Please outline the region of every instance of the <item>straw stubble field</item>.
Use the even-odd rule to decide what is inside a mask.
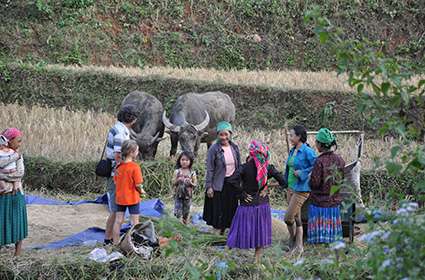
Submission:
[[[170,78],[180,80],[188,80],[221,84],[226,84],[240,86],[249,86],[262,87],[291,90],[314,90],[332,92],[354,92],[347,82],[349,77],[343,73],[339,75],[334,71],[308,71],[286,70],[279,71],[265,70],[258,71],[248,70],[221,70],[202,68],[183,68],[161,67],[156,66],[143,68],[135,67],[131,67],[97,66],[93,65],[83,66],[66,66],[59,64],[49,64],[47,68],[84,73],[89,73],[98,72],[114,74],[124,77],[146,77],[159,76],[165,78]],[[424,75],[415,75],[408,83],[416,84],[425,77]]]
[[[66,162],[77,161],[97,160],[101,155],[107,131],[115,123],[115,116],[107,113],[88,111],[70,111],[63,108],[57,109],[34,106],[29,107],[12,104],[5,105],[0,103],[0,117],[3,121],[1,129],[12,126],[21,128],[25,134],[23,152],[30,156],[42,156],[53,160]],[[266,142],[270,145],[272,162],[281,167],[287,156],[287,147],[284,129],[271,130],[267,131],[261,130],[249,130],[242,127],[235,127],[234,140],[240,145],[243,155],[247,155],[247,147],[251,139],[258,139]],[[373,167],[375,158],[381,158],[388,155],[390,144],[380,139],[369,138],[365,142],[362,166],[365,170]],[[338,136],[338,151],[347,162],[354,160],[356,155],[356,136]],[[157,159],[168,159],[170,145],[169,137],[160,143]],[[199,159],[204,160],[206,153],[206,145],[202,145]],[[310,136],[309,143],[314,145],[314,139]]]

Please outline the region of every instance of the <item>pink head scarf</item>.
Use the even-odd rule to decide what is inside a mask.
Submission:
[[[270,154],[268,146],[257,140],[252,140],[249,146],[249,151],[250,155],[254,160],[255,164],[257,168],[257,174],[256,178],[258,182],[260,188],[264,187],[264,189],[267,189],[268,165],[269,167]]]
[[[1,135],[5,136],[7,139],[8,140],[10,141],[18,137],[21,137],[23,134],[19,129],[15,128],[7,128],[6,130],[1,133]]]

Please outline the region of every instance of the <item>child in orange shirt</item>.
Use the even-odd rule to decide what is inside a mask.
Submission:
[[[139,148],[137,144],[134,140],[127,140],[122,144],[121,153],[122,160],[116,169],[114,180],[116,187],[116,199],[117,209],[115,223],[114,222],[113,238],[114,244],[118,244],[120,237],[120,230],[123,223],[126,209],[129,209],[131,225],[138,224],[140,211],[139,207],[140,199],[140,195],[145,193],[142,187],[143,180],[142,173],[140,166],[133,161],[137,158],[139,152]]]

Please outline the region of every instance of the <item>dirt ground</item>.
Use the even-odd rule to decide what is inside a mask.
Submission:
[[[96,227],[105,228],[106,220],[108,216],[108,211],[105,205],[93,204],[85,204],[81,205],[71,206],[31,205],[27,205],[29,229],[29,236],[24,242],[24,247],[29,247],[33,245],[46,243],[63,239],[68,236],[79,232],[91,227]]]
[[[24,249],[34,245],[43,244],[63,239],[68,236],[79,232],[91,227],[96,227],[105,228],[105,223],[108,216],[108,211],[105,205],[93,204],[84,204],[82,205],[70,206],[34,205],[27,205],[29,229],[29,236],[24,242]],[[286,228],[283,223],[277,220],[273,219],[273,235],[274,239],[287,239],[288,234]],[[202,211],[202,208],[194,206],[192,212]],[[171,209],[172,205],[166,205],[166,209]]]

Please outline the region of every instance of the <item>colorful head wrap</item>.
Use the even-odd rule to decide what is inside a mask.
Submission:
[[[228,132],[232,133],[232,126],[229,122],[225,121],[222,121],[217,124],[217,128],[216,129],[217,133],[219,133],[225,130],[230,131]]]
[[[332,145],[335,141],[336,139],[333,133],[327,128],[321,128],[316,136],[316,141],[326,145]]]
[[[19,129],[15,128],[8,128],[0,134],[6,137],[8,141],[10,141],[18,137],[21,137],[23,134]]]
[[[257,170],[257,176],[256,178],[258,182],[258,184],[260,188],[264,187],[266,188],[268,172],[268,168],[270,156],[270,154],[268,146],[259,141],[255,140],[252,140],[249,146],[249,151],[250,155],[254,160]]]

